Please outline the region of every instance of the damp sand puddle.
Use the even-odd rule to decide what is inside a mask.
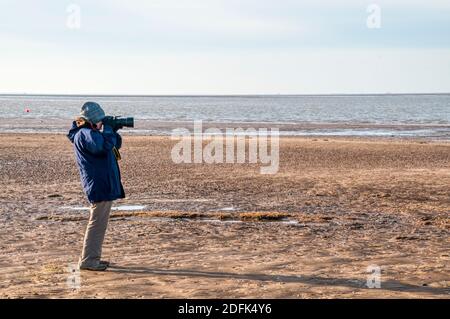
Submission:
[[[144,218],[149,221],[156,222],[167,222],[174,221],[230,224],[235,223],[253,223],[276,224],[280,224],[298,226],[304,225],[297,220],[293,219],[287,214],[276,212],[244,212],[238,213],[234,207],[227,207],[219,208],[214,212],[201,213],[195,212],[169,211],[145,211],[146,205],[121,205],[112,207],[111,220],[126,219],[136,220]],[[37,217],[37,220],[72,221],[77,221],[87,219],[87,216],[71,216],[45,215]],[[90,207],[76,206],[64,206],[59,208],[61,210],[77,212],[84,211],[89,211]]]
[[[250,220],[228,219],[222,219],[200,218],[182,218],[160,217],[147,217],[148,220],[154,222],[169,222],[174,221],[189,222],[213,223],[228,224],[236,224],[253,223],[276,224],[293,225],[300,226],[304,225],[295,220],[290,219],[274,220]],[[138,219],[142,219],[142,217],[136,217],[128,217],[127,219],[137,220]]]
[[[140,205],[122,205],[124,206],[120,206],[112,207],[111,210],[114,211],[140,211],[144,209],[145,209],[146,206]],[[90,209],[90,207],[86,207],[68,206],[64,206],[59,208],[61,209],[59,210],[79,211],[91,210]]]

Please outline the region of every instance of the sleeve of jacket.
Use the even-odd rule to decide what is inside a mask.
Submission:
[[[87,150],[94,155],[103,156],[110,152],[114,146],[118,143],[117,134],[113,132],[111,127],[105,125],[103,132],[95,131],[90,129],[86,135],[85,133],[82,143]]]

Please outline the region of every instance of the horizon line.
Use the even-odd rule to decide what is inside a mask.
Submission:
[[[375,93],[320,93],[316,94],[312,93],[296,93],[292,94],[288,93],[254,94],[81,94],[77,93],[75,94],[61,93],[63,94],[55,93],[0,93],[0,96],[51,96],[84,97],[266,97],[274,97],[278,96],[283,97],[294,96],[385,96],[408,95],[450,95],[450,91],[448,92],[421,92],[417,93],[397,92]]]

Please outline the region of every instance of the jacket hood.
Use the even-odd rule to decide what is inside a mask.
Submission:
[[[73,121],[72,126],[67,135],[68,138],[73,144],[76,133],[83,127],[77,127],[76,123],[77,122]]]

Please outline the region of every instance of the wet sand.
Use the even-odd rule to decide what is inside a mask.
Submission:
[[[123,297],[146,298],[233,298],[238,297],[261,298],[450,298],[450,144],[441,142],[402,140],[320,138],[282,138],[280,145],[280,169],[277,175],[259,175],[260,164],[174,164],[169,157],[173,142],[168,137],[125,136],[121,167],[127,198],[114,205],[145,205],[142,211],[114,211],[104,244],[104,258],[112,261],[113,267],[105,273],[82,272],[80,289],[68,286],[68,264],[77,262],[88,213],[62,208],[88,206],[81,189],[70,143],[64,136],[47,134],[0,134],[0,178],[3,187],[0,196],[0,298],[108,298]],[[367,289],[367,266],[381,266],[381,289]]]
[[[215,122],[203,121],[202,125],[204,129],[212,128],[221,129],[224,133],[227,128],[240,128],[244,129],[260,127],[274,129],[279,129],[280,134],[288,136],[313,136],[317,137],[334,136],[359,136],[362,138],[413,138],[424,140],[433,140],[448,141],[450,138],[450,125],[446,124],[417,124],[410,123],[388,124],[362,123],[293,123],[279,122],[275,123],[271,122],[241,122],[237,123],[223,122]],[[62,134],[67,131],[67,127],[68,119],[62,119],[54,118],[50,122],[43,119],[35,118],[20,118],[0,118],[0,133]],[[136,120],[134,129],[126,129],[121,132],[125,135],[170,136],[174,129],[185,128],[193,132],[194,126],[194,121],[177,121],[145,120]]]

